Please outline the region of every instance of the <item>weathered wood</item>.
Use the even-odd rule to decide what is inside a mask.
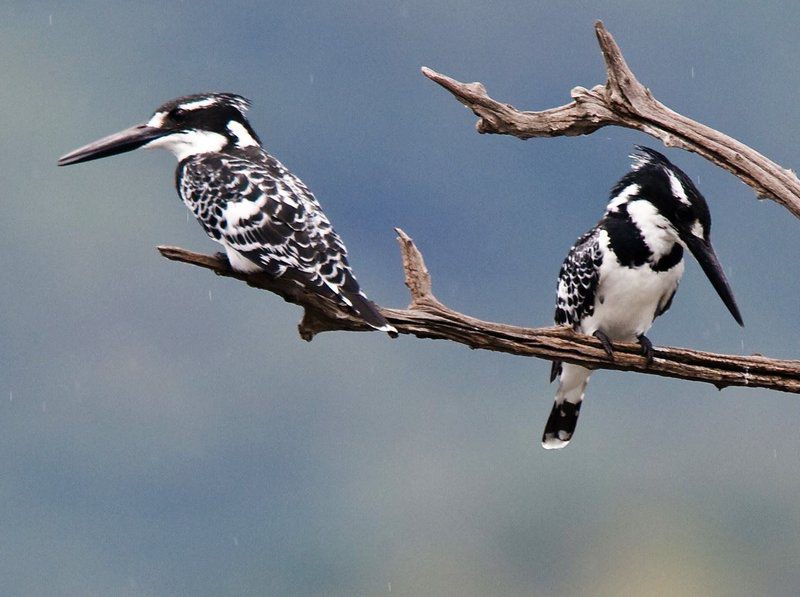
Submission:
[[[720,388],[731,386],[761,387],[800,394],[800,361],[779,360],[758,356],[739,356],[710,353],[681,348],[655,347],[655,359],[649,367],[641,352],[641,347],[634,343],[614,343],[615,359],[611,361],[596,338],[578,334],[566,327],[526,328],[484,321],[462,314],[447,307],[433,295],[431,278],[422,255],[409,236],[400,229],[396,229],[401,250],[405,282],[411,293],[411,303],[408,309],[381,308],[381,312],[400,334],[408,334],[422,338],[446,340],[463,344],[472,348],[496,351],[515,355],[565,361],[593,368],[624,370],[710,383]],[[270,291],[304,308],[305,314],[299,326],[300,335],[307,340],[324,331],[365,331],[370,329],[358,319],[345,312],[334,302],[309,292],[292,283],[258,274],[248,275],[232,271],[224,255],[209,256],[174,247],[158,247],[161,254],[169,259],[209,269],[220,275],[239,279],[254,287]]]
[[[426,67],[422,67],[423,74],[449,91],[460,102],[471,109],[479,119],[476,126],[479,133],[504,134],[522,138],[587,135],[604,126],[613,125],[639,130],[660,140],[668,147],[677,147],[694,152],[732,173],[753,189],[758,197],[776,201],[800,219],[800,181],[792,170],[781,167],[750,147],[718,131],[675,112],[655,99],[649,89],[639,82],[627,64],[616,42],[601,22],[596,22],[595,29],[607,70],[607,83],[591,88],[576,87],[571,91],[572,103],[543,111],[522,111],[491,98],[482,83],[462,83]]]

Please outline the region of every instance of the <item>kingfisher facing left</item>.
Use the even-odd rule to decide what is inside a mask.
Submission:
[[[74,164],[143,148],[167,148],[177,157],[176,186],[180,197],[212,239],[222,245],[232,269],[246,273],[262,273],[291,280],[306,289],[331,299],[360,318],[372,328],[396,335],[396,331],[361,290],[349,265],[345,247],[315,198],[303,182],[263,149],[259,138],[244,115],[251,103],[241,96],[227,93],[208,93],[177,98],[160,106],[148,121],[108,136],[70,152],[59,159],[59,166]]]
[[[731,289],[710,241],[711,218],[705,199],[686,174],[656,150],[638,146],[632,170],[621,179],[613,189],[605,214],[598,224],[581,237],[570,250],[559,272],[555,324],[569,325],[579,332],[597,337],[608,354],[613,359],[612,340],[638,342],[649,362],[653,359],[653,346],[645,335],[655,319],[669,309],[684,270],[683,253],[687,247],[699,264],[735,320],[742,326],[742,319]],[[547,449],[563,448],[572,438],[591,371],[578,365],[554,362],[551,373],[551,382],[557,377],[559,381],[554,403],[541,443]]]

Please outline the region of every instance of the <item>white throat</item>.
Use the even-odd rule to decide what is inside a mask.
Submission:
[[[171,151],[180,162],[191,156],[201,154],[219,152],[228,144],[228,140],[224,135],[210,131],[198,130],[191,130],[170,134],[156,139],[144,145],[145,148],[163,148]]]

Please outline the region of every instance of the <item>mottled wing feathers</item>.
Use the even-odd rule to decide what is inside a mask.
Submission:
[[[576,326],[583,318],[592,314],[594,310],[595,294],[599,278],[599,270],[602,257],[599,247],[599,228],[594,228],[579,238],[568,254],[560,270],[557,292],[557,301],[555,315],[555,323]]]
[[[369,324],[379,328],[387,326],[385,319],[362,293],[348,263],[346,249],[313,195],[304,184],[278,161],[259,149],[253,148],[238,155],[214,154],[190,158],[179,167],[179,192],[186,205],[191,209],[211,237],[230,247],[271,275],[288,277],[305,287],[351,308]]]
[[[599,270],[602,259],[599,247],[599,236],[600,230],[596,227],[579,238],[570,250],[560,269],[557,290],[557,297],[555,315],[554,319],[557,325],[568,325],[575,327],[580,323],[581,319],[592,314],[594,310],[594,301],[599,278]],[[554,381],[559,375],[561,371],[561,361],[553,361],[550,374],[550,382]]]

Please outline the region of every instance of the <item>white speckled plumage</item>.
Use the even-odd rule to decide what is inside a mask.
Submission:
[[[233,269],[247,273],[260,272],[289,279],[303,287],[335,301],[372,327],[395,335],[396,331],[361,290],[348,263],[346,249],[315,198],[302,181],[262,148],[260,141],[244,115],[251,102],[240,96],[222,92],[181,97],[161,105],[147,122],[106,137],[67,154],[59,160],[59,165],[68,165],[132,150],[139,147],[168,149],[178,158],[176,185],[181,199],[197,218],[210,237],[222,245]]]

